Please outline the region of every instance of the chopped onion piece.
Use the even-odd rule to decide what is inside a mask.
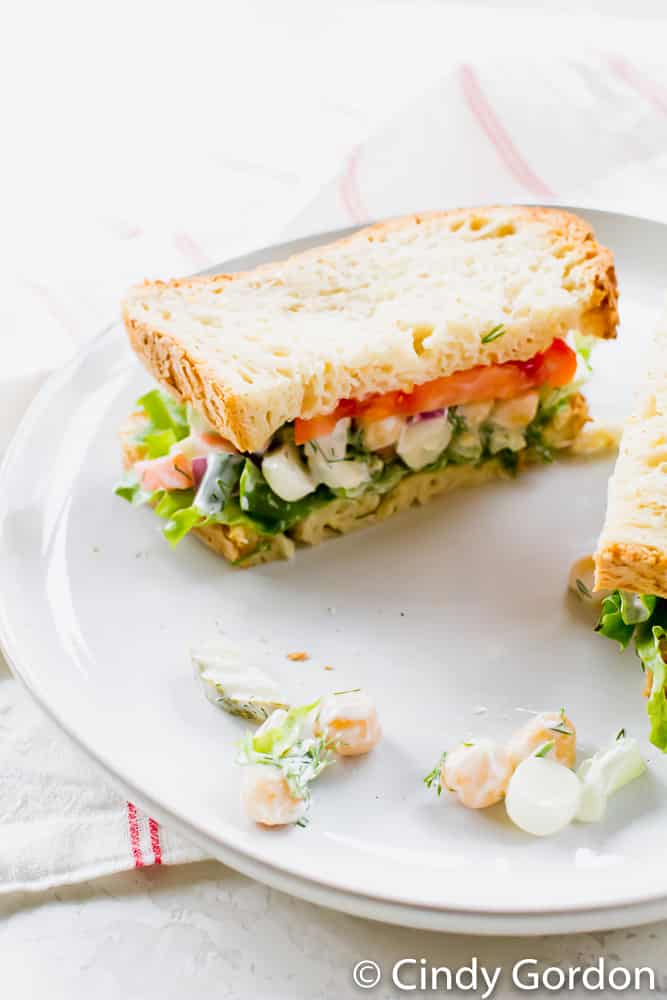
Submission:
[[[644,773],[646,766],[641,756],[636,740],[630,737],[620,737],[612,746],[598,752],[592,757],[582,762],[578,769],[577,774],[582,785],[582,796],[576,818],[582,822],[599,822],[604,816],[608,799],[617,790]]]
[[[547,836],[558,832],[570,823],[577,812],[581,794],[580,782],[575,773],[562,765],[546,757],[532,756],[523,761],[516,769],[509,783],[506,795],[506,807],[509,817],[518,827],[535,836]]]

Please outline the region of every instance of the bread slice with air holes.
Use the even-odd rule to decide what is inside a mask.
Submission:
[[[609,483],[606,516],[595,556],[595,589],[623,590],[667,598],[667,305],[659,322],[653,342],[645,380],[637,395],[635,409],[624,429],[615,469]]]
[[[414,215],[365,228],[346,238],[243,273],[148,283],[132,288],[123,305],[123,315],[132,348],[158,382],[181,400],[192,404],[214,428],[242,452],[260,452],[275,431],[296,418],[308,419],[332,411],[340,400],[399,390],[409,391],[416,385],[480,365],[527,360],[573,329],[602,338],[614,337],[618,320],[616,280],[611,252],[598,244],[589,225],[582,218],[555,208],[498,206]],[[503,337],[484,343],[484,333],[502,323]]]
[[[234,491],[212,517],[200,518],[197,498],[187,528],[235,565],[248,566],[292,555],[296,544],[311,545],[377,522],[445,492],[507,474],[571,448],[588,417],[585,401],[572,382],[574,352],[562,342],[571,330],[605,339],[615,336],[618,314],[613,259],[582,219],[558,209],[496,206],[416,215],[368,227],[347,238],[244,273],[145,284],[132,290],[124,303],[124,318],[132,347],[163,388],[189,409],[178,418],[188,422],[188,456],[172,457],[185,446],[177,443],[158,460],[168,473],[166,491],[182,489],[173,507],[191,502],[192,487],[200,492],[192,450],[217,437],[218,447],[245,455],[243,475],[237,470]],[[146,503],[149,416],[144,408],[121,433],[125,464],[134,483],[121,486]],[[151,502],[166,516],[156,471],[150,461]],[[565,382],[541,377],[555,357]],[[277,486],[276,455],[291,468],[286,486],[284,466]],[[180,529],[164,529],[172,542]]]

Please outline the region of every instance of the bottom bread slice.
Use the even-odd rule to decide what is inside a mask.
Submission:
[[[237,567],[247,568],[280,559],[289,559],[294,553],[296,545],[316,545],[330,538],[376,524],[411,507],[425,504],[435,497],[464,487],[480,485],[493,479],[512,478],[514,474],[497,458],[490,458],[480,464],[452,464],[438,470],[409,473],[385,494],[367,492],[356,498],[335,498],[310,514],[284,533],[265,535],[245,524],[232,525],[212,524],[193,529],[193,533],[208,546]],[[564,451],[572,446],[588,418],[587,404],[582,395],[577,393],[572,395],[545,433],[545,443],[554,450]],[[130,465],[137,458],[131,442],[135,428],[130,422],[121,435],[125,464]],[[541,455],[529,447],[517,454],[519,471],[529,464],[543,461]]]

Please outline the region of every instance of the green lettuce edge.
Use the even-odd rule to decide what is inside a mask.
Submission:
[[[654,595],[639,595],[617,590],[604,598],[600,616],[596,629],[603,636],[617,642],[621,651],[626,649],[632,640],[644,671],[651,670],[652,681],[647,703],[647,713],[650,724],[649,738],[652,744],[667,753],[667,694],[665,687],[667,676],[667,667],[660,644],[667,639],[667,601]]]

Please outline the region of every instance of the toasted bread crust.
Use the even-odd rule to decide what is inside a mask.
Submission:
[[[324,254],[384,241],[393,235],[424,223],[444,221],[453,229],[460,223],[475,229],[475,219],[483,220],[493,231],[494,217],[499,235],[510,214],[510,225],[537,223],[547,226],[554,256],[571,258],[562,273],[562,289],[577,296],[576,324],[582,332],[605,338],[615,337],[618,320],[618,294],[612,252],[598,244],[590,227],[582,218],[556,208],[489,206],[480,208],[425,213],[378,223],[327,246],[313,248],[282,262],[265,264],[251,272],[147,283],[133,290],[123,306],[123,316],[131,346],[153,376],[179,399],[192,403],[212,425],[242,451],[260,450],[272,432],[289,420],[331,411],[339,399],[351,394],[356,399],[374,391],[411,388],[416,382],[414,377],[401,380],[402,374],[397,360],[395,374],[383,375],[384,366],[376,361],[347,374],[307,371],[283,380],[278,390],[251,393],[239,383],[234,362],[214,371],[211,352],[184,343],[179,334],[150,314],[145,301],[153,301],[162,294],[207,289],[217,295],[233,284],[277,273],[276,283],[280,283],[279,269],[299,262],[320,261]],[[458,362],[426,370],[421,382],[470,366],[514,359],[525,360],[566,331],[558,321],[548,334],[545,328],[533,337],[511,332],[487,347],[477,342],[457,354]]]
[[[644,544],[618,543],[607,544],[596,553],[595,560],[596,573],[595,580],[595,589],[625,590],[640,594],[648,594],[667,598],[667,555],[657,547]]]

